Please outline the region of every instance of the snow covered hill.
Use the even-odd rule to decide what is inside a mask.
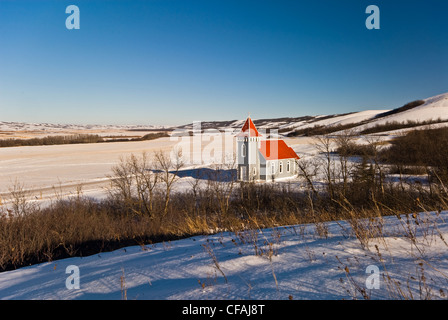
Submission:
[[[68,130],[129,130],[160,129],[164,128],[163,126],[143,125],[92,125],[70,124],[63,124],[41,123],[26,123],[22,122],[0,121],[0,131],[50,131],[61,130],[59,131]]]
[[[280,134],[285,136],[299,130],[308,128],[317,127],[345,126],[350,125],[355,130],[360,131],[373,126],[384,124],[388,122],[394,122],[405,123],[409,121],[418,122],[431,121],[438,120],[447,121],[444,125],[448,125],[448,94],[447,93],[424,99],[424,104],[406,111],[397,112],[387,116],[381,116],[382,114],[395,109],[375,110],[367,110],[345,114],[323,115],[309,115],[296,117],[269,119],[252,119],[259,130],[278,129]],[[244,120],[234,120],[232,121],[206,121],[201,123],[201,129],[212,129],[223,130],[231,128],[235,130],[239,130],[243,124]],[[188,124],[178,127],[178,129],[193,130],[193,124]]]
[[[448,121],[448,93],[444,93],[436,96],[424,99],[424,104],[412,109],[392,114],[384,117],[379,117],[383,114],[394,109],[376,110],[367,110],[345,114],[321,115],[303,115],[294,117],[290,117],[266,119],[252,119],[259,130],[277,129],[281,135],[286,136],[298,130],[307,128],[323,126],[328,127],[342,125],[352,125],[353,128],[360,131],[373,126],[383,124],[387,122],[405,122],[410,121],[419,122],[435,120],[444,120]],[[7,137],[13,132],[36,132],[47,135],[52,134],[58,134],[70,132],[78,132],[97,133],[103,135],[111,135],[115,132],[119,132],[127,135],[138,132],[161,130],[185,130],[189,131],[193,130],[193,123],[177,126],[130,125],[81,125],[37,123],[30,123],[10,122],[0,121],[0,137]],[[197,119],[201,121],[201,130],[213,129],[222,131],[232,129],[239,130],[243,124],[244,119],[220,121],[205,121],[202,119]]]
[[[133,299],[137,300],[156,299],[242,299],[269,300],[306,299],[351,299],[355,298],[384,299],[442,299],[448,296],[448,243],[448,211],[438,214],[430,213],[398,218],[393,216],[361,222],[375,230],[377,234],[362,245],[348,221],[330,222],[324,226],[311,224],[281,227],[261,230],[248,230],[236,233],[226,232],[145,246],[134,246],[81,258],[72,258],[40,264],[0,273],[0,299]]]
[[[425,99],[423,104],[414,108],[390,115],[376,119],[373,119],[366,124],[356,128],[362,130],[376,125],[380,125],[384,124],[388,122],[398,122],[400,123],[410,121],[422,122],[427,121],[425,122],[440,120],[444,121],[444,120],[448,121],[448,93],[439,95]]]

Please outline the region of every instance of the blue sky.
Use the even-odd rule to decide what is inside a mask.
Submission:
[[[0,0],[0,121],[10,121],[97,124],[182,124],[194,121],[244,119],[250,111],[253,118],[259,118],[341,113],[371,109],[397,108],[410,101],[448,92],[448,2],[444,0],[411,1],[347,0],[334,1],[264,0],[188,0],[104,1],[88,0],[20,1]],[[376,4],[380,10],[380,30],[368,30],[365,26],[366,6]],[[80,9],[80,30],[67,30],[65,8],[73,3]]]

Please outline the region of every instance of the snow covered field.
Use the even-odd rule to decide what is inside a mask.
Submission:
[[[133,153],[137,155],[143,152],[150,152],[161,150],[170,150],[177,141],[170,141],[170,138],[161,138],[156,140],[137,142],[115,142],[99,144],[82,144],[1,148],[0,149],[0,195],[4,197],[9,193],[9,189],[17,182],[22,183],[26,189],[31,190],[34,196],[40,198],[42,193],[42,198],[54,196],[56,191],[66,194],[76,192],[78,186],[82,185],[84,195],[98,195],[104,192],[104,188],[108,186],[107,175],[111,175],[111,168],[118,163],[120,157],[126,157]]]
[[[4,121],[0,121],[0,139],[16,138],[21,139],[36,138],[40,138],[48,136],[63,135],[92,134],[102,136],[140,136],[155,130],[162,130],[165,128],[161,126],[143,125],[86,125],[64,124],[36,123],[8,122]]]
[[[218,163],[222,160],[221,155],[234,152],[235,143],[233,135],[227,135],[223,133],[220,137],[214,134],[204,135],[197,155],[192,145],[198,141],[184,137],[169,137],[146,141],[130,142],[112,142],[108,143],[35,146],[0,148],[0,197],[3,203],[7,202],[11,188],[17,183],[29,191],[30,199],[37,201],[47,201],[57,196],[75,195],[80,187],[84,196],[101,197],[105,195],[110,184],[108,177],[112,174],[111,168],[118,164],[121,158],[126,158],[132,154],[139,155],[145,152],[149,154],[159,151],[170,152],[177,147],[182,147],[186,164],[182,171]],[[285,141],[301,155],[314,154],[313,139],[306,137],[287,138]],[[189,186],[190,177],[183,177],[177,187]]]
[[[388,217],[369,222],[378,230],[377,236],[369,238],[367,245],[363,247],[354,234],[349,223],[343,221],[326,223],[327,234],[316,232],[315,224],[280,227],[271,229],[248,230],[238,233],[226,232],[145,246],[134,246],[81,258],[71,258],[0,273],[0,299],[122,299],[135,300],[158,299],[244,299],[267,300],[308,299],[405,299],[446,298],[448,293],[448,211],[440,214],[423,213],[415,217]]]

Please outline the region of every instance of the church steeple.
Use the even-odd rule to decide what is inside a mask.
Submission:
[[[241,132],[236,136],[239,137],[260,137],[262,136],[258,131],[255,126],[252,120],[249,115],[241,130]]]
[[[236,135],[237,139],[238,175],[238,180],[243,181],[252,181],[260,179],[260,169],[259,171],[260,163],[259,157],[260,139],[261,135],[258,131],[249,115],[244,124],[240,132]]]

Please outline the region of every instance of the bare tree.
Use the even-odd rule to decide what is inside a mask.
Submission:
[[[222,164],[214,164],[213,166],[214,172],[209,176],[208,183],[208,187],[213,193],[219,205],[221,214],[226,215],[228,211],[230,199],[233,193],[235,185],[236,177],[236,167],[237,161],[235,153],[227,154]]]
[[[336,137],[335,141],[337,148],[339,156],[339,163],[340,167],[338,171],[340,176],[340,181],[342,181],[342,194],[345,196],[347,192],[349,179],[351,173],[353,168],[353,166],[349,160],[351,155],[350,150],[354,140],[354,135],[352,130],[348,129],[349,130],[344,130],[339,134]]]
[[[315,137],[315,141],[314,146],[320,153],[324,155],[323,162],[323,169],[325,178],[327,183],[327,187],[329,194],[329,196],[333,199],[335,195],[335,190],[334,183],[335,185],[334,161],[332,158],[332,142],[333,142],[331,137],[327,135],[322,135],[324,136],[319,136]]]
[[[155,152],[155,159],[159,173],[160,180],[164,186],[164,209],[162,214],[161,219],[165,218],[168,212],[168,207],[170,199],[170,195],[174,184],[178,179],[178,172],[184,165],[182,154],[181,150],[174,150],[170,155],[162,151]]]
[[[191,191],[193,196],[194,206],[194,213],[197,215],[199,215],[199,197],[201,193],[201,180],[199,177],[195,177],[197,178],[194,178],[187,183],[189,183],[191,187]]]
[[[134,175],[136,186],[136,190],[140,208],[151,216],[153,215],[153,207],[155,190],[158,183],[160,179],[159,174],[155,169],[156,165],[153,158],[148,158],[147,154],[144,152],[139,160],[135,157],[131,156],[131,163],[132,171]]]
[[[153,215],[153,205],[155,198],[155,192],[159,179],[159,173],[155,168],[155,163],[154,159],[149,158],[146,153],[143,153],[139,158],[133,154],[126,158],[121,158],[118,164],[112,168],[113,175],[111,178],[112,192],[118,199],[124,203],[126,208],[131,211],[138,214],[144,214]]]
[[[11,208],[12,213],[17,216],[24,216],[30,213],[35,207],[29,202],[29,198],[31,197],[31,193],[25,189],[24,184],[16,180],[13,185],[9,189],[10,194],[9,195],[9,200]]]
[[[318,193],[314,186],[313,181],[317,175],[318,173],[319,168],[319,164],[314,160],[300,159],[301,160],[296,160],[296,164],[298,169],[298,176],[303,178],[306,182],[308,189],[312,191],[314,195],[317,195]]]
[[[384,180],[385,175],[384,173],[383,166],[380,160],[380,150],[381,142],[379,137],[375,136],[367,136],[366,138],[368,142],[369,146],[369,152],[371,152],[370,158],[374,165],[374,171],[378,180],[378,182],[377,186],[381,192],[383,196],[385,192],[384,187]]]
[[[111,188],[110,192],[114,198],[117,198],[122,201],[127,205],[125,206],[131,206],[132,202],[132,177],[131,166],[126,158],[120,157],[118,164],[112,167],[112,171],[113,175],[109,176],[111,183]]]

